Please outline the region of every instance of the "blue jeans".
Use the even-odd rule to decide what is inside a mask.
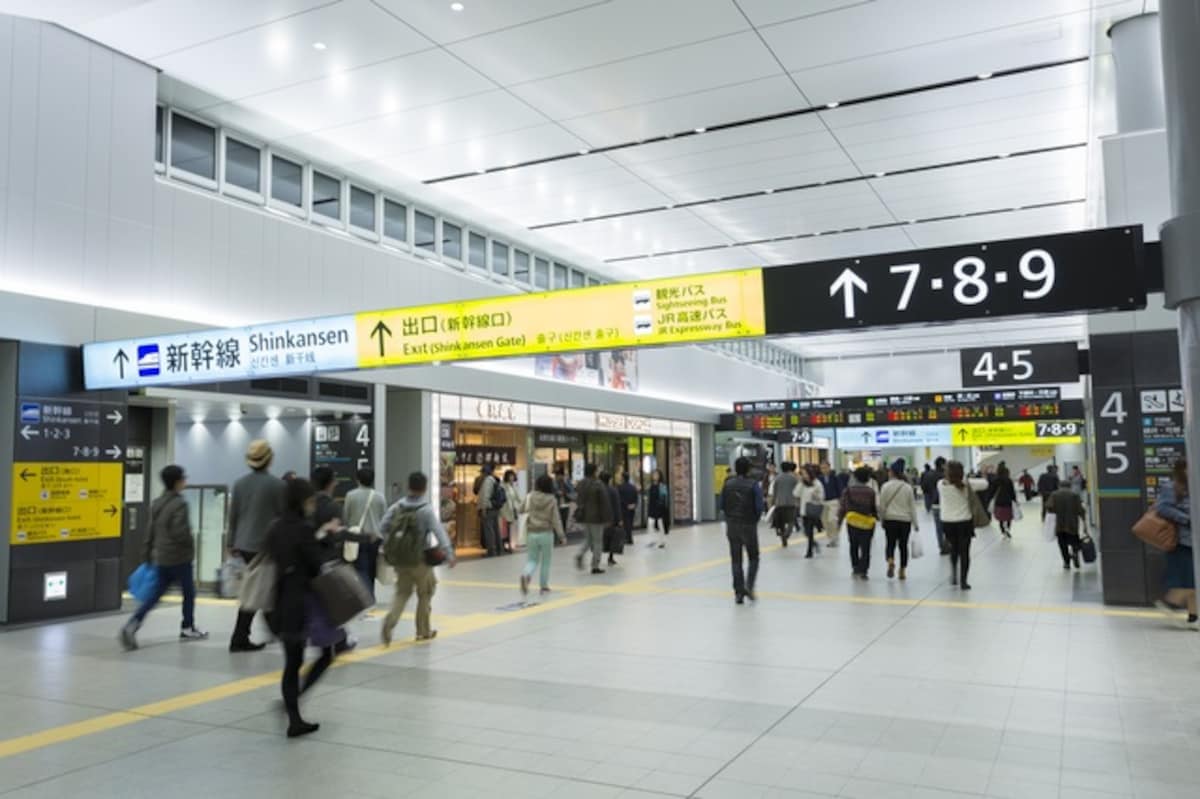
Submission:
[[[526,577],[531,577],[540,566],[539,587],[546,590],[549,586],[549,577],[554,545],[554,532],[527,532],[527,560],[521,573]]]
[[[183,595],[182,612],[182,628],[186,629],[194,626],[194,610],[196,594],[193,562],[184,564],[158,567],[158,582],[153,595],[133,614],[132,621],[140,625],[147,615],[158,603],[169,587],[174,583],[179,583]]]

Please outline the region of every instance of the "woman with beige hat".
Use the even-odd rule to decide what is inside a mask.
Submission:
[[[234,482],[229,504],[228,523],[228,540],[232,551],[249,563],[264,549],[267,532],[272,523],[284,511],[286,483],[273,477],[268,471],[274,457],[272,449],[267,441],[258,438],[249,444],[246,454],[246,462],[251,471]],[[236,623],[229,647],[230,652],[250,652],[260,650],[266,645],[252,642],[250,635],[255,612],[239,609]]]

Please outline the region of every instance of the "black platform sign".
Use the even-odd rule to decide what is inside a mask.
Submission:
[[[883,424],[940,424],[958,422],[985,422],[1084,418],[1082,400],[1062,400],[1057,386],[983,391],[952,391],[929,394],[905,394],[847,397],[825,397],[783,400],[762,400],[734,404],[733,430],[746,432],[785,431],[807,428],[842,427]]]
[[[764,269],[766,332],[770,335],[1026,315],[1041,315],[1104,310],[1129,310],[1145,307],[1146,296],[1141,269],[1141,227],[1133,226],[840,259]]]
[[[312,426],[311,461],[314,469],[320,466],[327,466],[333,470],[336,480],[335,497],[341,497],[355,487],[357,470],[371,466],[372,421],[369,416],[354,415],[349,417],[319,416],[314,418]]]
[[[1073,383],[1079,379],[1079,350],[1073,342],[971,348],[959,351],[963,387],[983,387],[1013,385],[1030,385],[1052,383]]]

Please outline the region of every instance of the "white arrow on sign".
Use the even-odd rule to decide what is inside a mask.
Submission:
[[[26,441],[30,440],[31,436],[40,436],[40,430],[26,425],[21,429],[21,435]]]
[[[855,301],[854,290],[858,289],[864,293],[868,293],[868,285],[851,268],[846,268],[831,285],[829,292],[829,297],[834,297],[839,291],[843,291],[844,313],[846,319],[855,319]]]
[[[119,425],[124,418],[122,414],[118,410],[114,410],[105,416],[110,421],[115,425]]]
[[[115,445],[105,451],[105,453],[112,457],[115,460],[120,458],[122,454],[122,449]]]

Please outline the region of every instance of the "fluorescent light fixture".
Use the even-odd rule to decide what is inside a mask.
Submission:
[[[455,12],[460,12],[464,10],[464,5],[460,2],[454,2],[450,4],[451,10]]]
[[[578,154],[581,155],[586,155],[591,151],[587,148],[582,148],[578,150]]]
[[[327,45],[321,41],[317,41],[312,44],[313,48],[319,51],[323,51],[327,49]]]
[[[700,134],[705,133],[707,129],[704,127],[698,127],[694,129],[694,133]]]
[[[993,76],[993,72],[986,72],[980,73],[976,77],[980,80],[985,80],[990,78]]]
[[[832,109],[837,108],[841,103],[837,101],[827,102],[825,107],[828,109]]]

